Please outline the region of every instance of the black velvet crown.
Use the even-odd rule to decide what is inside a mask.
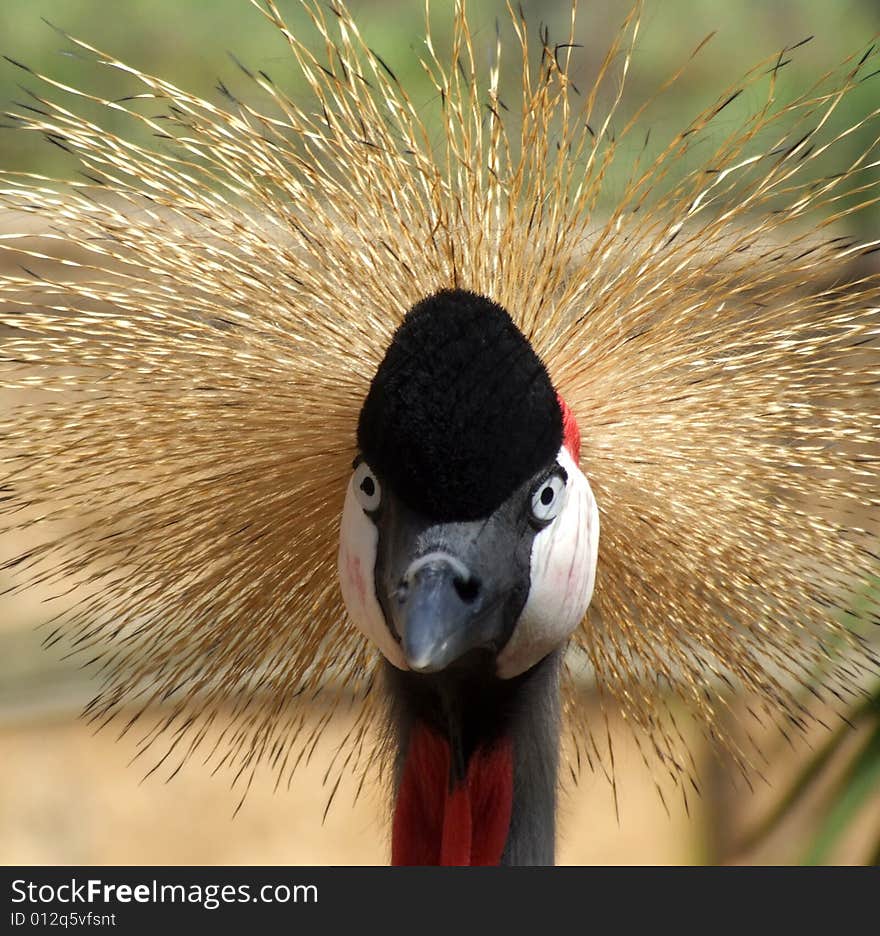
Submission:
[[[397,330],[375,375],[360,415],[356,440],[365,459],[382,481],[412,508],[439,522],[474,520],[491,514],[517,487],[554,459],[562,443],[563,426],[560,407],[546,368],[503,307],[482,296],[463,290],[443,290],[415,304]]]

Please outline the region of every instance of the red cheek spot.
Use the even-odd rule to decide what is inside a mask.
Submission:
[[[359,557],[354,556],[349,553],[347,559],[348,574],[355,587],[362,606],[366,604],[366,587]]]

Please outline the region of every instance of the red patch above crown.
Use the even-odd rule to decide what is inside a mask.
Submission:
[[[580,431],[575,416],[571,410],[560,395],[557,396],[563,419],[563,444],[568,451],[575,463],[579,464],[581,441]]]

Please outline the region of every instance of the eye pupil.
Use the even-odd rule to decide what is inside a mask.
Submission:
[[[555,496],[552,487],[548,486],[543,489],[540,499],[542,504],[545,506],[549,506],[552,502]]]
[[[374,480],[368,476],[362,480],[360,487],[361,489],[367,497],[372,497],[375,492],[375,485]]]

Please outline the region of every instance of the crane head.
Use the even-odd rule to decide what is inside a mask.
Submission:
[[[414,305],[401,323],[373,380],[359,417],[357,454],[345,500],[339,552],[339,573],[343,597],[352,619],[395,667],[432,674],[479,659],[503,679],[521,674],[565,642],[584,617],[594,586],[599,531],[598,510],[588,481],[579,468],[576,424],[554,389],[543,364],[503,307],[482,296],[463,290],[443,290]]]

